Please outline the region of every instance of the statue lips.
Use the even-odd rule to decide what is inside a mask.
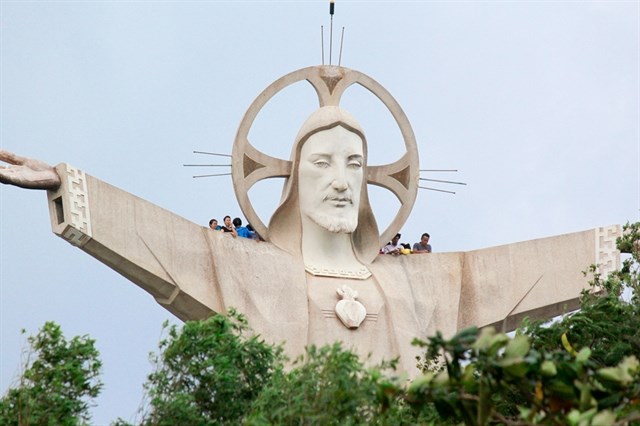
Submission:
[[[351,197],[339,196],[325,196],[323,201],[328,201],[338,208],[342,208],[348,206],[353,205],[353,203]]]

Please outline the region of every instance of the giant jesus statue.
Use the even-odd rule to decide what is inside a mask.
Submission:
[[[580,272],[591,264],[599,264],[601,273],[617,267],[619,259],[614,242],[621,229],[615,226],[469,252],[439,253],[422,256],[377,256],[378,248],[400,229],[411,210],[417,193],[418,159],[414,136],[406,116],[388,92],[368,76],[342,67],[320,66],[295,71],[274,82],[251,105],[240,125],[233,150],[232,171],[235,191],[244,214],[268,243],[258,245],[247,239],[232,238],[193,223],[63,163],[55,167],[0,150],[0,158],[11,165],[0,169],[0,182],[35,189],[47,189],[53,231],[149,292],[160,304],[183,320],[198,319],[234,307],[247,316],[253,329],[271,342],[284,342],[288,355],[302,354],[306,345],[341,341],[375,361],[400,357],[400,369],[416,374],[413,338],[424,338],[438,330],[449,335],[466,326],[496,325],[505,330],[513,329],[524,316],[549,317],[576,307],[578,297],[587,282]],[[306,79],[318,93],[319,107],[304,123],[295,139],[290,160],[275,159],[253,148],[247,137],[254,118],[267,101],[284,87]],[[396,162],[380,166],[368,165],[366,134],[354,117],[340,107],[341,95],[352,84],[360,84],[376,95],[387,107],[399,126],[408,152]],[[286,177],[282,200],[266,227],[255,212],[248,198],[248,189],[259,180],[273,177]],[[389,227],[380,234],[369,203],[367,184],[379,185],[395,193],[402,206]]]

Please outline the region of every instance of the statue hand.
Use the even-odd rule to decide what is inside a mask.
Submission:
[[[4,150],[0,150],[0,160],[10,164],[9,166],[0,165],[0,182],[28,189],[38,189],[55,190],[60,186],[61,182],[56,170],[51,166],[41,161],[19,156]]]

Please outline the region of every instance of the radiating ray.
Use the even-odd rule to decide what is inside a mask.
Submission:
[[[232,156],[228,154],[214,153],[210,152],[198,151],[193,151],[193,153],[200,154],[205,154],[210,155],[227,157],[231,158]]]
[[[435,182],[453,184],[464,185],[468,185],[466,183],[460,182],[451,181],[434,179],[426,178],[419,178],[419,180]]]
[[[439,189],[427,187],[418,186],[419,189],[423,189],[440,192],[448,193],[452,194],[456,194],[455,192],[446,190]]]
[[[223,176],[231,175],[231,173],[223,173],[221,174],[216,174],[200,175],[196,175],[192,177],[194,178],[210,177]]]
[[[231,164],[183,164],[184,167],[231,167]]]

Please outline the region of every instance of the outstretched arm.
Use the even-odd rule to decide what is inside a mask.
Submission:
[[[8,166],[0,165],[0,182],[28,189],[35,189],[56,190],[60,185],[60,179],[55,169],[51,166],[39,160],[19,156],[5,150],[0,150],[0,161],[11,164]]]

